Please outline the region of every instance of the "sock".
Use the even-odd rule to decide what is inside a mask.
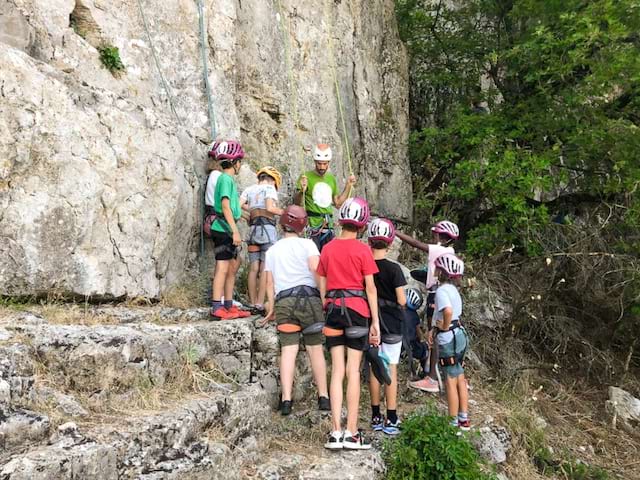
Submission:
[[[344,432],[344,437],[345,439],[353,436],[353,435],[350,431],[346,430]]]
[[[380,405],[373,405],[371,406],[372,412],[372,418],[377,417],[381,417]]]
[[[337,438],[342,438],[342,432],[338,430],[339,431],[333,431],[331,435],[332,437]]]
[[[390,422],[395,424],[396,423],[398,419],[396,410],[393,410],[387,409],[387,418],[389,421]]]
[[[451,421],[451,425],[454,427],[457,427],[458,425],[458,420],[455,416]]]
[[[226,309],[230,309],[233,305],[233,301],[231,300],[224,300],[224,306]]]
[[[458,420],[463,421],[468,420],[468,414],[469,413],[460,411],[458,415]]]
[[[220,307],[224,304],[221,301],[217,300],[212,300],[211,307],[214,312]]]

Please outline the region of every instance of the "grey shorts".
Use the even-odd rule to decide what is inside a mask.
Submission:
[[[287,324],[299,325],[303,329],[317,322],[324,321],[323,306],[319,297],[287,297],[275,302],[275,314],[278,325]],[[284,333],[279,331],[278,334],[281,346],[286,346],[299,344],[302,339],[307,346],[321,345],[323,342],[323,336],[322,332],[304,335],[300,332],[290,333]]]
[[[257,251],[248,251],[248,258],[250,263],[257,262],[265,262],[266,252],[274,243],[268,243],[270,244],[256,245],[250,245],[249,248],[254,250],[258,248],[261,250]]]
[[[464,328],[457,328],[454,330],[455,340],[455,354],[459,355],[468,348],[468,339]],[[458,362],[454,365],[450,366],[440,367],[446,377],[454,378],[464,373],[464,367]],[[444,358],[454,356],[454,342],[452,341],[438,346],[439,350],[439,358]]]

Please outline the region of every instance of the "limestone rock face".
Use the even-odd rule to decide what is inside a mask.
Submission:
[[[197,1],[153,2],[146,0],[10,0],[0,5],[0,264],[0,295],[28,295],[53,292],[97,297],[156,296],[178,280],[195,251],[200,220],[200,205],[205,177],[206,144],[211,140],[201,58]],[[253,167],[272,163],[284,171],[283,201],[290,199],[294,178],[313,165],[307,147],[320,140],[331,144],[335,153],[331,167],[341,188],[350,169],[359,177],[355,194],[368,197],[375,212],[401,219],[411,217],[410,175],[406,157],[408,88],[407,59],[397,34],[392,0],[308,1],[223,0],[203,3],[210,81],[217,136],[239,138],[247,148],[247,162]],[[104,45],[116,46],[125,69],[113,74],[101,64],[99,50]]]

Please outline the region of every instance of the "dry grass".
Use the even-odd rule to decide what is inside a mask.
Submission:
[[[207,306],[206,297],[206,293],[210,287],[211,278],[209,272],[205,272],[199,273],[193,272],[186,276],[182,283],[172,286],[162,293],[160,303],[162,306],[181,309],[187,309],[196,307]]]

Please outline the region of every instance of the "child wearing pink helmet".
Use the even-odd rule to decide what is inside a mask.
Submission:
[[[357,238],[366,227],[369,219],[369,206],[363,198],[348,198],[342,205],[338,214],[338,220],[342,228],[339,236],[325,245],[321,252],[317,272],[319,276],[319,287],[327,312],[324,330],[326,345],[330,352],[332,365],[329,391],[332,417],[332,430],[324,447],[330,449],[348,449],[355,450],[370,449],[371,445],[357,427],[360,395],[360,366],[364,352],[372,344],[377,346],[380,342],[377,293],[374,278],[378,270],[370,249]],[[341,422],[343,398],[343,382],[347,376],[347,427],[343,432]]]
[[[389,435],[398,435],[400,431],[400,421],[397,414],[398,380],[397,371],[402,347],[404,314],[404,310],[407,302],[404,288],[407,283],[401,268],[398,264],[387,259],[388,250],[395,237],[395,229],[393,224],[390,220],[382,218],[375,218],[368,225],[368,242],[371,248],[379,272],[374,275],[374,280],[378,295],[379,312],[381,331],[381,352],[388,357],[391,383],[385,385],[386,413],[386,419],[383,419],[380,408],[380,394],[381,386],[379,381],[372,372],[369,377],[369,381],[372,415],[371,426],[374,431],[381,431]]]

